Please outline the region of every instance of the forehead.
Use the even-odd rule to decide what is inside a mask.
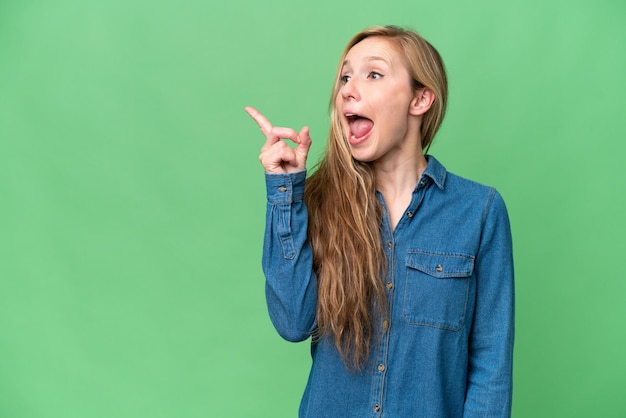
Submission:
[[[369,61],[373,59],[381,59],[391,65],[403,62],[403,58],[399,51],[398,46],[392,41],[387,38],[381,37],[368,37],[355,45],[347,52],[345,59],[344,64],[354,64],[363,61]]]

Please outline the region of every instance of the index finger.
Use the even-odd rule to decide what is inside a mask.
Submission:
[[[246,105],[245,110],[256,122],[260,128],[262,132],[266,135],[272,130],[272,124],[258,111],[254,108]]]

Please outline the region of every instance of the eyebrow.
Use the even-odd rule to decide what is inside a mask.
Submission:
[[[382,57],[378,56],[367,56],[366,58],[365,56],[365,61],[382,61],[387,64],[389,65],[390,64],[389,61]],[[342,65],[343,66],[344,66],[349,63],[349,61],[345,59]]]

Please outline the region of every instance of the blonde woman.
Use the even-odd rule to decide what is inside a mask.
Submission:
[[[331,124],[326,152],[314,173],[307,178],[305,165],[311,141],[307,126],[298,131],[274,126],[257,109],[245,108],[267,137],[259,158],[266,172],[268,201],[263,266],[266,277],[266,296],[270,316],[277,331],[288,341],[302,341],[312,336],[312,367],[299,410],[299,417],[509,417],[511,412],[514,317],[513,269],[510,229],[505,204],[496,190],[450,173],[427,151],[446,113],[447,81],[443,63],[437,51],[417,33],[388,25],[364,30],[349,42],[340,60],[331,100]],[[297,143],[295,149],[287,146],[285,139]]]

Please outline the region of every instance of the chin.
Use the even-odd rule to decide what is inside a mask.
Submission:
[[[369,163],[374,161],[380,157],[377,154],[376,148],[375,146],[376,142],[373,137],[368,136],[366,140],[358,144],[349,144],[351,154],[354,159],[361,162],[365,163]]]
[[[351,149],[351,154],[353,159],[360,162],[365,163],[369,163],[375,161],[376,158],[369,153],[363,152],[361,152],[357,150]]]

